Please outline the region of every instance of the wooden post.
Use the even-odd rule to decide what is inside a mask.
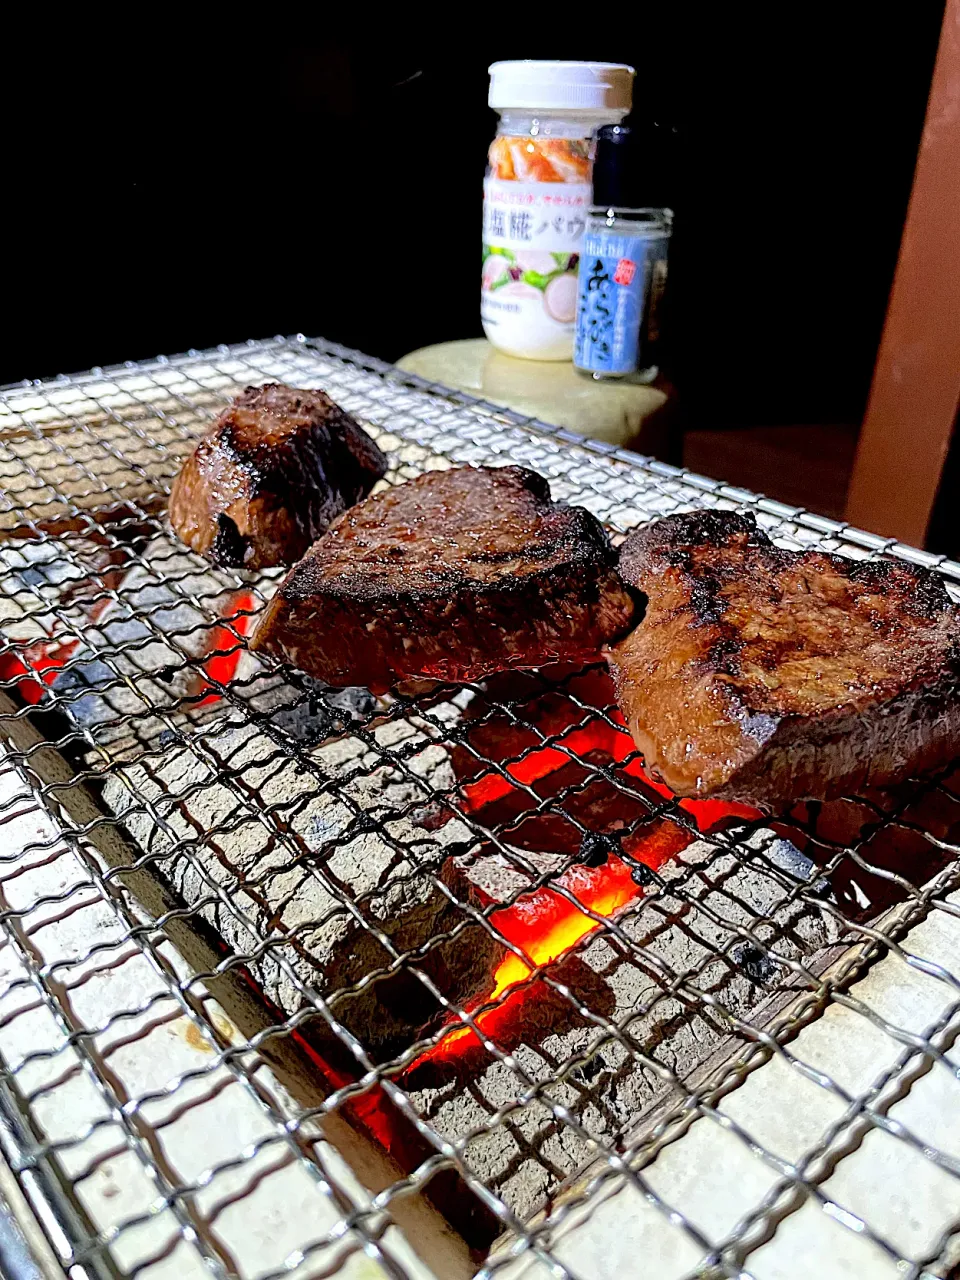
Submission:
[[[960,0],[947,0],[915,175],[896,272],[847,499],[846,519],[851,523],[922,547],[960,403]]]

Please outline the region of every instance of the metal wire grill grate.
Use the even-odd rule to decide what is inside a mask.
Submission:
[[[550,671],[459,689],[430,685],[377,700],[360,690],[334,693],[246,652],[245,636],[278,577],[214,570],[172,539],[163,521],[167,489],[193,439],[241,386],[270,379],[322,387],[370,428],[391,459],[390,484],[450,462],[521,462],[549,477],[555,496],[587,506],[615,531],[691,505],[748,505],[782,544],[908,558],[960,579],[960,566],[418,383],[322,342],[279,339],[7,390],[0,404],[0,726],[7,744],[0,777],[0,1147],[70,1275],[413,1275],[585,1273],[576,1253],[589,1214],[610,1205],[661,1251],[649,1275],[773,1273],[767,1251],[813,1209],[869,1253],[878,1275],[945,1274],[959,1214],[960,1137],[905,1110],[928,1077],[957,1088],[955,940],[960,792],[951,776],[768,818],[676,802],[652,786],[624,737],[602,671]],[[847,1172],[881,1138],[922,1178],[941,1179],[912,1237]],[[726,1216],[668,1176],[671,1154],[702,1147],[707,1133],[725,1141],[724,1178],[745,1160],[744,1199]],[[843,1015],[870,1069],[806,1054],[807,1036]],[[768,1108],[809,1110],[804,1141],[793,1150],[769,1129]],[[897,983],[868,985],[895,961]]]

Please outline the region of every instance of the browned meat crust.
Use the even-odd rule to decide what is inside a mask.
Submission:
[[[620,568],[623,579],[650,597],[644,621],[609,652],[618,699],[647,764],[680,796],[718,796],[772,807],[799,798],[817,799],[891,784],[960,756],[960,618],[939,575],[902,563],[856,561],[815,551],[793,552],[776,547],[750,517],[730,512],[698,512],[666,518],[632,534],[621,548]]]
[[[624,631],[632,615],[633,601],[614,573],[614,553],[599,522],[586,510],[551,501],[547,481],[522,467],[465,468],[431,473],[373,496],[342,516],[288,575],[264,615],[252,647],[265,650],[334,685],[364,685],[380,691],[407,677],[421,676],[449,680],[472,680],[509,667],[537,666],[558,660],[587,661],[597,656],[603,643]]]
[[[172,527],[188,546],[222,565],[262,568],[296,562],[336,516],[365,496],[386,470],[386,458],[362,428],[321,391],[297,390],[277,383],[247,388],[218,418],[185,462],[171,490],[169,511]]]

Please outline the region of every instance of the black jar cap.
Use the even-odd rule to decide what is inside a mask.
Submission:
[[[593,205],[602,207],[637,208],[661,207],[672,203],[667,187],[667,144],[673,131],[656,124],[638,126],[624,123],[604,126],[598,131],[593,176]]]
[[[625,124],[603,126],[598,132],[593,174],[593,205],[602,207],[641,208],[641,184],[638,173],[637,138],[632,128]]]

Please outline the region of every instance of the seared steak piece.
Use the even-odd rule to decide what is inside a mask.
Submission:
[[[224,566],[262,568],[296,562],[336,516],[368,494],[387,469],[384,455],[361,427],[320,390],[297,390],[277,383],[247,388],[218,418],[180,469],[171,492],[169,512],[173,529],[190,548]]]
[[[856,561],[815,551],[793,552],[776,547],[749,516],[717,511],[670,516],[634,533],[621,547],[620,574],[650,598],[643,622],[609,652],[618,699],[647,764],[679,795],[720,797],[776,807],[790,800],[825,798],[892,783],[947,762],[960,753],[960,612],[952,605],[940,575],[902,563]]]
[[[634,603],[613,569],[615,557],[600,523],[586,510],[551,501],[547,480],[524,468],[465,468],[432,472],[372,496],[340,518],[286,577],[264,614],[253,644],[334,685],[363,685],[380,692],[407,677],[424,676],[445,680],[472,680],[506,668],[595,659],[603,643],[624,631],[631,618]]]

